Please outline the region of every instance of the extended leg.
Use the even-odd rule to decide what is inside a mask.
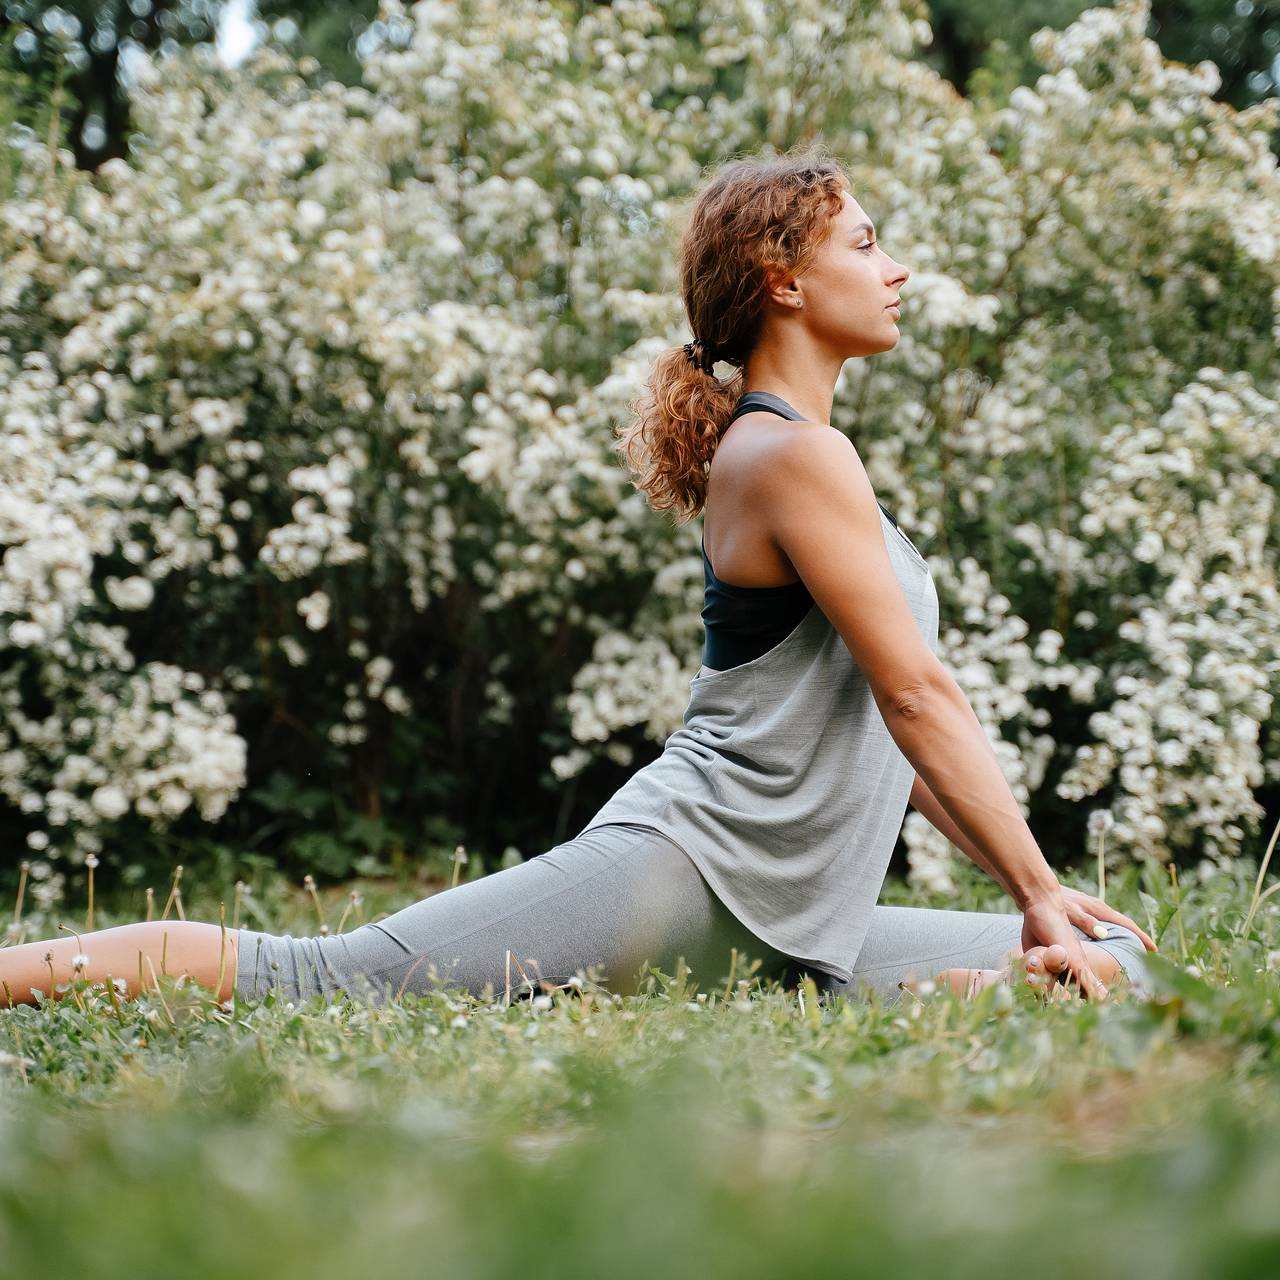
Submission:
[[[237,965],[236,930],[196,921],[167,920],[136,923],[0,948],[0,1008],[15,1004],[35,1004],[34,987],[54,999],[66,996],[55,989],[79,976],[98,983],[113,979],[126,985],[123,994],[136,995],[140,990],[152,988],[163,971],[175,977],[185,973],[223,1000],[232,995]],[[85,956],[77,968],[76,957]]]
[[[609,990],[629,994],[645,960],[671,974],[682,954],[698,985],[719,983],[728,971],[732,947],[779,970],[788,960],[752,934],[725,909],[684,852],[656,832],[635,824],[617,823],[593,829],[525,862],[429,896],[389,916],[345,934],[303,937],[240,930],[238,994],[251,999],[274,987],[290,1000],[306,999],[320,992],[326,1001],[343,992],[379,1003],[385,998],[454,986],[480,997],[487,986],[493,997],[503,997],[509,980],[512,997],[534,993],[541,981],[561,986],[579,970],[595,966]]]

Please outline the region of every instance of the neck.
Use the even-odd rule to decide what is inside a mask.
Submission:
[[[807,421],[830,424],[835,388],[844,360],[815,351],[810,342],[800,346],[779,340],[767,350],[754,352],[744,366],[744,391],[765,391],[780,397],[803,415]]]

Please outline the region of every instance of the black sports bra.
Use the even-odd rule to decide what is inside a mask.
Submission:
[[[701,616],[704,628],[703,664],[715,671],[723,671],[760,657],[792,632],[813,605],[813,599],[802,580],[776,586],[748,587],[725,582],[714,573],[703,542],[705,594]],[[795,422],[805,417],[778,396],[762,391],[747,391],[739,398],[725,428],[745,412],[768,411]],[[896,528],[898,522],[883,504],[878,504]]]

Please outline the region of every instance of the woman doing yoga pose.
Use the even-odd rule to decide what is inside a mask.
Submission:
[[[828,423],[843,362],[893,349],[908,271],[883,249],[840,164],[816,150],[728,162],[698,194],[683,236],[679,283],[694,341],[661,354],[617,444],[652,508],[703,517],[705,647],[682,723],[574,837],[521,864],[435,894],[345,934],[297,937],[181,920],[138,923],[0,950],[0,999],[33,1002],[32,988],[112,976],[134,994],[164,967],[228,996],[255,997],[276,985],[291,999],[345,992],[377,1000],[440,986],[527,995],[539,981],[559,985],[592,968],[614,991],[633,991],[646,961],[672,973],[681,955],[702,986],[723,982],[734,948],[761,962],[758,975],[788,981],[808,972],[828,991],[866,987],[892,999],[917,980],[936,978],[965,993],[1022,972],[1045,991],[1070,977],[1081,995],[1101,997],[1114,979],[1145,983],[1144,955],[1156,946],[1135,923],[1097,898],[1061,887],[1032,836],[974,711],[936,655],[939,604],[928,562],[876,498],[853,441]],[[1007,914],[894,907],[876,904],[908,802],[1004,888],[1018,910]]]

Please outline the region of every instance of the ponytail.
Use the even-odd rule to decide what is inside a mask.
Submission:
[[[690,343],[666,351],[656,359],[643,395],[627,405],[634,418],[618,432],[614,448],[632,474],[635,487],[645,494],[649,506],[656,511],[675,510],[677,524],[683,525],[698,515],[704,507],[710,462],[746,378],[740,367],[725,381],[714,375],[714,357],[699,338]]]

